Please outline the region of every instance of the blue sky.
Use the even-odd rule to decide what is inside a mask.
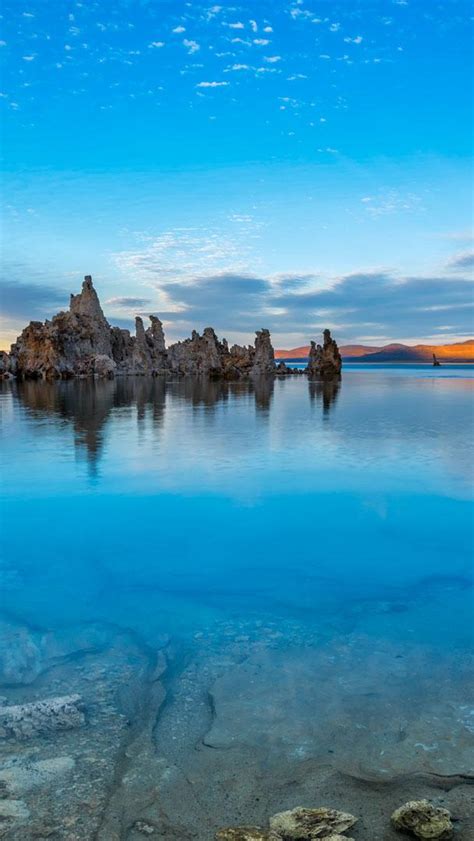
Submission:
[[[28,0],[4,0],[0,51],[3,63],[1,90],[4,180],[2,313],[0,345],[6,347],[30,319],[44,318],[67,306],[69,293],[78,290],[83,274],[92,274],[110,322],[131,327],[134,314],[155,312],[163,318],[168,339],[177,339],[209,324],[232,340],[249,340],[257,327],[270,327],[277,347],[300,345],[329,325],[341,342],[448,341],[472,336],[472,134],[472,4],[463,0],[313,0],[207,4],[140,0]]]

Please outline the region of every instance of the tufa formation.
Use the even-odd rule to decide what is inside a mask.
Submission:
[[[276,366],[270,332],[266,329],[257,330],[254,346],[229,346],[226,339],[219,340],[212,327],[205,328],[202,335],[194,330],[190,338],[166,347],[162,323],[158,317],[150,315],[150,325],[146,329],[141,317],[135,318],[135,337],[128,330],[111,326],[105,317],[90,276],[86,276],[79,294],[71,295],[69,309],[44,322],[31,321],[11,347],[10,353],[0,352],[0,377],[16,376],[20,378],[50,379],[64,379],[76,377],[89,377],[110,378],[127,375],[174,375],[197,376],[220,379],[236,379],[255,376],[301,374],[302,371],[290,368],[281,362]],[[341,359],[336,342],[331,338],[329,330],[325,330],[323,347],[312,342],[306,373],[313,379],[331,380],[340,377]]]

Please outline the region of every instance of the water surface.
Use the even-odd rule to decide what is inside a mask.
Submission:
[[[423,771],[440,774],[466,773],[469,737],[474,728],[474,704],[469,698],[469,649],[472,643],[472,498],[473,436],[472,370],[463,366],[352,366],[345,367],[342,383],[323,385],[300,377],[235,384],[139,378],[102,382],[4,383],[0,389],[5,447],[2,454],[2,621],[61,638],[74,627],[115,628],[152,651],[167,643],[169,703],[155,730],[157,752],[173,768],[188,768],[198,730],[206,761],[216,763],[232,745],[234,770],[251,745],[261,768],[282,775],[281,792],[296,763],[313,759],[362,777]],[[184,725],[190,703],[195,716],[201,702],[204,717]],[[205,719],[204,707],[211,692],[215,719]],[[216,801],[207,811],[226,810]],[[68,671],[60,679],[68,686]]]

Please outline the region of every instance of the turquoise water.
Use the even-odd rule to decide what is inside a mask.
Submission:
[[[472,838],[473,825],[460,794],[472,778],[474,747],[474,700],[472,696],[473,588],[473,371],[465,366],[347,367],[341,383],[323,386],[302,376],[236,384],[138,378],[110,381],[0,383],[3,442],[1,472],[0,707],[72,695],[83,708],[83,726],[37,733],[25,740],[0,740],[10,802],[9,838],[18,841],[40,837],[140,841],[143,825],[164,841],[212,841],[218,828],[230,824],[266,824],[270,814],[302,804],[333,806],[360,817],[353,838],[397,838],[388,825],[392,810],[406,800],[427,797],[457,812],[459,841]]]
[[[47,384],[32,382],[2,385],[2,423],[5,442],[2,458],[2,516],[3,612],[43,628],[84,620],[123,622],[147,636],[162,631],[187,635],[217,617],[267,615],[280,622],[285,616],[316,627],[330,620],[344,628],[357,626],[376,636],[390,635],[444,647],[468,645],[471,636],[472,580],[472,369],[445,366],[438,372],[430,366],[347,368],[341,386],[325,387],[302,378],[251,385],[149,380]],[[369,606],[382,600],[388,604],[387,613],[372,614]],[[404,616],[416,604],[409,623]]]

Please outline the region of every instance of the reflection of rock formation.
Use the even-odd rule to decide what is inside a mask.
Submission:
[[[322,401],[324,415],[328,415],[334,403],[336,402],[340,388],[340,382],[337,378],[332,380],[322,381],[309,381],[308,385],[309,389],[309,393],[311,401]]]
[[[312,377],[327,380],[335,379],[340,377],[342,361],[337,344],[331,337],[330,331],[327,328],[324,332],[324,340],[323,347],[312,340],[308,360],[307,373]]]
[[[117,375],[149,375],[172,374],[202,376],[213,378],[235,379],[275,372],[274,354],[269,331],[264,329],[256,332],[255,346],[242,347],[235,345],[229,349],[226,339],[220,341],[211,327],[206,328],[202,336],[194,330],[190,338],[166,348],[162,323],[155,315],[150,316],[151,324],[146,330],[141,317],[135,318],[135,337],[127,330],[110,326],[104,315],[90,276],[86,276],[80,295],[71,295],[69,311],[57,314],[51,321],[29,323],[12,347],[10,355],[3,353],[0,359],[0,376],[6,377],[15,373],[19,378],[64,379],[75,377],[87,377],[112,378]]]
[[[113,406],[114,394],[114,382],[80,381],[76,383],[64,383],[58,386],[53,383],[42,383],[35,381],[19,381],[16,387],[19,400],[31,410],[46,415],[57,415],[72,422],[77,446],[86,450],[91,463],[96,462],[102,447],[103,427]]]
[[[272,400],[274,388],[274,381],[273,377],[267,376],[260,376],[253,381],[253,388],[255,396],[255,402],[257,410],[266,411],[270,408]]]
[[[217,405],[230,399],[253,395],[257,409],[266,411],[270,408],[274,384],[274,377],[264,376],[234,381],[218,380],[206,378],[184,378],[174,382],[168,382],[163,378],[140,377],[109,380],[84,380],[64,382],[40,382],[36,380],[21,380],[9,386],[15,390],[19,400],[28,410],[46,417],[56,416],[71,423],[74,431],[75,444],[79,451],[85,451],[91,468],[95,469],[100,458],[104,443],[106,425],[111,414],[127,407],[136,407],[137,422],[141,424],[149,417],[153,429],[160,430],[164,421],[167,396],[172,395],[173,399],[181,399],[197,408],[203,406],[211,410]]]
[[[104,441],[104,429],[112,410],[136,404],[138,420],[144,414],[146,407],[150,408],[154,426],[161,426],[164,417],[165,395],[165,382],[159,379],[138,379],[120,379],[116,381],[97,381],[83,380],[58,384],[50,382],[19,381],[16,386],[18,398],[29,410],[46,415],[58,415],[72,423],[77,447],[86,451],[90,465],[95,466],[100,456]]]

